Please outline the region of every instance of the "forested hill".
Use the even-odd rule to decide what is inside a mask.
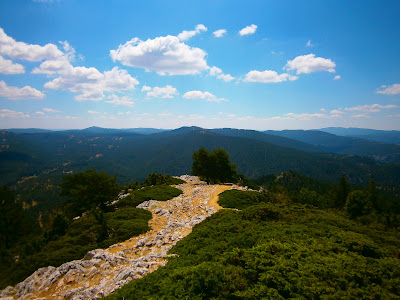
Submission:
[[[146,135],[122,131],[113,133],[94,133],[93,130],[18,134],[2,131],[0,159],[1,163],[1,184],[13,184],[31,176],[48,176],[79,172],[94,168],[112,174],[118,174],[118,178],[121,183],[128,182],[134,179],[142,180],[151,172],[178,174],[189,173],[192,153],[202,146],[208,149],[222,148],[230,153],[232,161],[237,164],[238,171],[253,179],[262,175],[292,170],[316,178],[334,183],[342,174],[346,174],[352,183],[366,183],[373,173],[378,183],[396,184],[400,183],[400,165],[381,163],[365,157],[349,155],[340,155],[329,153],[314,153],[316,147],[296,142],[303,151],[289,147],[296,141],[282,138],[274,143],[270,137],[263,138],[262,133],[247,131],[220,130],[216,132],[194,127],[187,127],[176,130]],[[314,152],[304,151],[306,147]]]
[[[391,144],[365,139],[369,136],[362,138],[350,136],[341,136],[326,132],[314,130],[294,130],[272,131],[270,130],[265,133],[286,138],[313,145],[326,151],[341,154],[347,154],[365,156],[370,157],[379,161],[394,162],[398,162],[400,159],[400,145]]]

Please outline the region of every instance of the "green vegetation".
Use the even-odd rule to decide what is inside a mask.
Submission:
[[[146,186],[159,185],[176,185],[184,183],[184,181],[180,179],[176,178],[173,177],[168,174],[166,175],[160,174],[150,173],[146,179],[143,184]]]
[[[222,210],[195,227],[192,233],[177,244],[170,252],[179,255],[171,260],[166,266],[143,278],[130,283],[107,299],[262,299],[281,299],[294,298],[317,299],[369,298],[382,299],[394,299],[400,297],[400,266],[398,256],[398,246],[400,239],[396,231],[387,230],[382,227],[365,226],[350,220],[341,214],[299,205],[261,203],[239,211]]]
[[[89,170],[85,172],[72,175],[68,175],[64,176],[61,186],[62,190],[61,195],[63,195],[71,198],[71,201],[67,205],[67,211],[71,212],[72,216],[80,215],[81,213],[94,207],[99,206],[104,210],[108,202],[116,197],[120,191],[118,183],[116,181],[116,175],[111,177],[105,172],[98,172],[95,170]]]
[[[218,204],[222,206],[222,207],[231,208],[243,209],[248,207],[254,205],[265,202],[271,202],[271,197],[266,193],[262,193],[251,191],[227,190],[220,194]]]
[[[182,194],[182,191],[173,187],[166,185],[158,185],[156,186],[144,187],[131,193],[129,196],[119,201],[116,205],[118,207],[135,207],[144,201],[151,200],[166,201]]]
[[[199,176],[201,180],[204,180],[210,183],[232,182],[237,180],[236,165],[231,164],[228,153],[222,149],[216,149],[212,152],[208,152],[205,148],[202,147],[192,155],[193,160],[191,173],[194,175]]]
[[[165,184],[150,186],[145,185],[172,182],[178,184],[182,182],[168,175],[152,174],[143,183],[137,184],[143,188],[131,192],[131,195],[112,205],[110,201],[114,199],[119,190],[115,177],[111,177],[107,173],[91,170],[86,172],[66,176],[62,185],[63,193],[70,196],[69,200],[53,214],[48,216],[49,222],[42,232],[29,230],[29,224],[22,209],[21,204],[15,200],[14,194],[5,187],[0,189],[1,202],[0,211],[1,230],[0,235],[0,289],[8,285],[13,285],[23,280],[40,267],[49,266],[58,266],[66,262],[82,258],[88,251],[98,248],[105,248],[113,244],[126,240],[149,230],[148,222],[151,218],[151,212],[134,207],[142,202],[151,199],[165,201],[180,195],[182,191]],[[78,214],[83,216],[72,219]]]

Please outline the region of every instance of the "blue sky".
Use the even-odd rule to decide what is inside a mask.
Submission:
[[[0,2],[0,128],[41,128],[60,129],[96,126],[115,128],[153,127],[166,128],[195,125],[207,128],[228,127],[263,130],[272,129],[312,129],[333,126],[400,130],[400,1],[204,1],[53,0],[5,0]]]

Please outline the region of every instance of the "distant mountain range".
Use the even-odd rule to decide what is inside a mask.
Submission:
[[[338,135],[343,136],[357,137],[369,140],[386,143],[395,144],[400,144],[400,131],[393,130],[391,131],[379,130],[370,129],[352,128],[330,127],[328,128],[323,128],[318,130]]]
[[[117,174],[121,183],[144,179],[151,172],[169,173],[175,176],[190,172],[193,152],[204,146],[208,151],[219,147],[227,150],[233,162],[237,164],[238,171],[251,178],[255,178],[263,175],[291,170],[329,182],[336,182],[341,174],[345,174],[354,183],[365,183],[373,173],[378,183],[400,184],[399,146],[375,142],[357,138],[339,136],[319,131],[274,131],[262,132],[251,130],[242,130],[226,128],[209,130],[197,127],[183,127],[175,130],[145,129],[108,129],[96,127],[92,127],[82,130],[44,131],[30,129],[25,132],[16,130],[4,130],[0,132],[0,184],[14,184],[24,177],[37,176],[35,180],[51,176],[62,176],[67,173],[84,171],[93,168],[106,171],[111,174]]]
[[[394,162],[400,160],[400,145],[389,144],[352,136],[341,136],[326,132],[314,130],[285,130],[281,131],[266,131],[266,133],[283,137],[313,145],[328,152],[340,154],[345,154],[367,156],[379,161]]]

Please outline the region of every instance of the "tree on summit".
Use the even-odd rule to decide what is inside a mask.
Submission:
[[[105,172],[98,172],[95,170],[89,170],[83,173],[79,173],[72,175],[68,175],[64,176],[62,184],[60,185],[62,189],[62,195],[70,197],[71,201],[67,204],[68,208],[73,214],[78,215],[85,211],[97,206],[104,210],[107,202],[115,198],[118,194],[119,190],[119,186],[116,180],[116,176],[112,177]]]
[[[236,165],[230,162],[228,153],[222,149],[216,149],[212,152],[208,152],[205,148],[202,147],[192,155],[193,160],[191,173],[194,175],[199,176],[201,180],[204,180],[210,183],[230,182],[236,180],[237,176]]]

